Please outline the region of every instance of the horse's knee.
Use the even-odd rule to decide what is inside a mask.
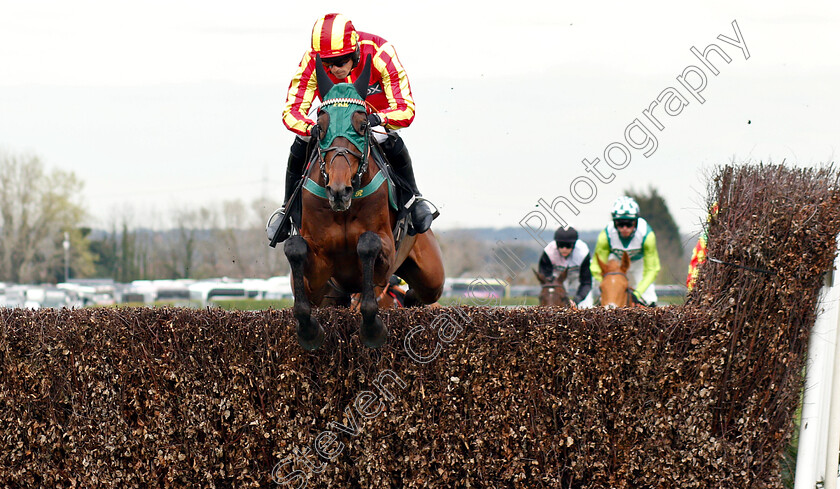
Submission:
[[[418,296],[423,303],[427,304],[431,304],[436,302],[441,297],[443,289],[442,285],[437,288],[431,288],[424,290],[418,290],[417,292]]]
[[[357,253],[362,258],[375,258],[382,250],[382,241],[378,234],[371,231],[367,231],[360,236],[357,246]]]
[[[291,265],[293,265],[300,263],[304,263],[308,253],[308,246],[304,238],[298,235],[287,238],[284,247],[284,252]]]

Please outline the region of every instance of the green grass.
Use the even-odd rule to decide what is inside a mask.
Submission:
[[[292,307],[294,303],[292,299],[267,300],[249,299],[230,299],[226,300],[213,300],[211,307],[216,306],[226,310],[248,311],[253,310],[280,309],[288,308]]]
[[[490,304],[504,306],[536,306],[540,303],[537,297],[513,297],[498,299],[491,299],[486,302],[463,297],[443,297],[437,302],[443,306],[453,306],[457,305],[472,306],[480,306]]]
[[[293,299],[269,300],[247,299],[211,300],[208,307],[219,307],[225,310],[236,310],[241,311],[289,308],[293,306]],[[139,303],[123,303],[107,307],[187,307],[200,308],[201,303],[193,301],[164,301],[151,304]],[[536,306],[540,303],[537,297],[511,297],[491,300],[494,305],[507,306]],[[481,306],[489,303],[462,297],[442,297],[439,301],[439,305],[446,306],[464,305],[469,306]],[[675,297],[660,297],[657,305],[678,305],[684,303],[684,297],[679,296]]]

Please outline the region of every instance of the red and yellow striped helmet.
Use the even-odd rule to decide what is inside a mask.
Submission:
[[[351,53],[355,51],[358,43],[358,35],[351,21],[342,14],[330,13],[318,20],[313,27],[312,36],[312,52],[324,58],[329,58],[336,57]]]

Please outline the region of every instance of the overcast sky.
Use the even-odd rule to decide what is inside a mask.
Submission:
[[[130,208],[135,220],[150,220],[176,206],[197,206],[237,198],[247,202],[264,195],[281,200],[286,159],[293,136],[280,122],[288,82],[308,45],[312,24],[323,14],[337,10],[351,18],[358,30],[376,33],[393,42],[407,70],[418,107],[414,124],[402,133],[412,155],[421,191],[442,209],[435,228],[516,226],[535,211],[549,215],[537,202],[557,203],[560,196],[575,200],[580,215],[564,215],[577,229],[600,229],[606,222],[612,201],[626,189],[655,187],[664,195],[683,233],[699,229],[707,175],[715,166],[732,160],[785,162],[806,166],[836,160],[840,131],[840,66],[840,6],[831,1],[676,4],[672,2],[589,2],[521,1],[488,8],[486,2],[320,2],[313,8],[300,2],[252,1],[236,2],[167,0],[145,2],[0,0],[0,149],[39,155],[48,167],[72,171],[85,183],[85,201],[92,226],[105,226]],[[732,61],[708,54],[717,76],[689,50],[694,46],[702,52],[714,42]],[[643,127],[624,132],[637,118],[657,144],[633,149],[626,137],[643,142]],[[687,68],[685,82],[696,86],[703,81],[691,66],[703,73],[706,85],[696,98],[677,79]],[[597,158],[599,176],[585,170],[582,160]],[[653,102],[668,93],[673,116]],[[736,46],[718,38],[739,39],[732,23],[736,20],[744,46]],[[603,161],[607,148],[614,164],[613,169]],[[624,147],[631,161],[621,162]],[[539,228],[539,217],[526,222]]]

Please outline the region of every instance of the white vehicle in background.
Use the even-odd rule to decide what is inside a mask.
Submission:
[[[116,285],[112,279],[74,279],[67,282],[57,284],[57,288],[62,289],[76,296],[83,306],[96,305],[100,306],[105,305],[114,305],[116,302]]]
[[[244,279],[243,283],[249,291],[256,292],[255,299],[272,300],[289,299],[293,298],[292,286],[290,276],[277,276],[266,279]]]
[[[196,303],[201,307],[205,307],[215,299],[246,299],[269,300],[292,298],[292,290],[289,276],[279,276],[266,279],[233,279],[225,278],[204,280],[193,283],[189,287],[191,302]]]
[[[212,299],[243,299],[249,297],[247,289],[241,281],[236,281],[224,278],[225,279],[214,279],[199,281],[189,286],[190,302],[199,304],[199,307],[206,307]]]
[[[0,298],[0,306],[8,308],[20,308],[25,307],[26,298],[25,295],[25,286],[10,284],[4,286],[2,298]]]
[[[64,308],[81,307],[81,302],[77,301],[73,295],[64,290],[51,285],[4,285],[0,294],[0,307],[37,309],[48,308]]]
[[[151,304],[155,302],[170,302],[177,303],[190,301],[190,291],[189,287],[197,281],[190,279],[178,279],[176,280],[135,280],[123,291],[121,302],[142,302],[147,304]]]

